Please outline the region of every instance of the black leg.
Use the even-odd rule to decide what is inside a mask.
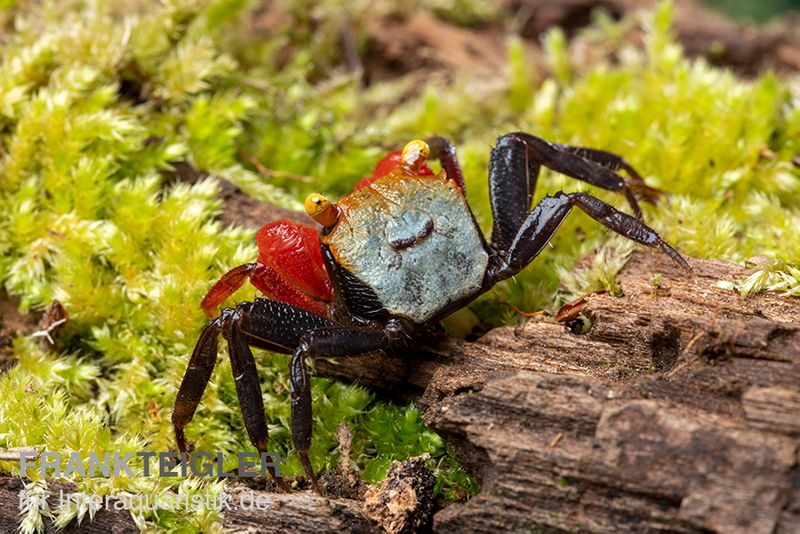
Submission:
[[[518,233],[494,274],[495,282],[514,275],[530,263],[547,244],[573,207],[577,206],[591,217],[613,231],[637,242],[662,251],[677,263],[691,272],[689,264],[651,228],[638,219],[622,212],[600,200],[586,193],[558,193],[554,196],[546,196],[534,208],[522,224]]]
[[[531,205],[540,168],[534,157],[530,158],[525,141],[512,134],[498,138],[496,146],[492,149],[489,164],[489,195],[494,219],[491,239],[492,245],[498,252],[507,251],[527,215]]]
[[[439,160],[448,178],[454,180],[463,193],[465,191],[465,184],[462,171],[458,162],[454,145],[447,139],[439,136],[429,138],[425,140],[431,151],[429,157]]]
[[[268,444],[269,440],[265,413],[258,372],[252,352],[238,322],[233,322],[227,332],[230,360],[240,406],[246,430],[251,441],[261,454],[268,452]],[[289,491],[289,487],[270,465],[270,475],[279,487],[284,491]]]
[[[398,339],[389,326],[386,330],[340,327],[314,330],[305,335],[294,353],[290,365],[292,430],[294,445],[300,456],[301,462],[307,475],[318,492],[316,477],[308,455],[312,436],[312,404],[310,384],[305,362],[306,358],[316,358],[354,356],[388,348]]]
[[[217,343],[218,337],[221,332],[222,319],[218,318],[209,323],[203,331],[195,346],[187,369],[180,386],[173,409],[172,420],[179,452],[188,453],[189,449],[184,433],[184,428],[192,419],[215,366],[217,354]]]
[[[598,164],[612,171],[624,170],[630,178],[626,182],[633,191],[637,199],[641,199],[653,203],[662,195],[662,191],[647,185],[639,173],[621,156],[611,152],[590,148],[564,145],[552,143],[561,149]]]
[[[658,196],[658,190],[648,187],[640,176],[621,156],[600,150],[557,144],[523,132],[515,132],[499,137],[491,155],[489,175],[489,187],[494,220],[492,235],[492,246],[501,253],[508,250],[530,208],[539,170],[542,165],[555,171],[605,189],[623,193],[637,218],[642,218],[636,195],[653,202]],[[614,171],[623,169],[631,176],[629,181]]]
[[[321,328],[333,328],[341,325],[325,317],[317,315],[305,309],[269,299],[256,298],[253,303],[243,302],[237,308],[240,312],[239,323],[250,345],[265,349],[289,354],[293,353],[298,346],[303,336],[310,331]]]
[[[297,307],[266,299],[256,299],[253,303],[243,302],[235,309],[227,308],[204,329],[195,347],[176,399],[172,418],[179,450],[188,453],[189,449],[184,433],[184,428],[191,420],[201,399],[216,362],[218,337],[221,333],[228,341],[231,364],[243,418],[248,435],[259,452],[267,452],[268,435],[257,369],[249,345],[279,352],[292,353],[299,344],[303,335],[318,328],[332,328],[338,325],[332,321]],[[270,469],[271,475],[281,489],[288,491],[287,484]]]

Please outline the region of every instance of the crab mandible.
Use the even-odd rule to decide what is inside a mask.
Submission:
[[[222,334],[227,341],[245,428],[258,451],[267,452],[268,433],[256,365],[250,346],[292,354],[290,366],[292,435],[304,469],[316,488],[316,479],[308,456],[312,432],[311,388],[305,363],[308,358],[333,358],[401,348],[413,337],[430,331],[440,320],[527,266],[543,249],[574,206],[608,228],[639,243],[661,250],[690,272],[689,264],[651,228],[642,222],[637,197],[653,202],[660,192],[647,186],[637,172],[621,157],[609,152],[552,143],[521,131],[501,136],[492,150],[489,165],[489,193],[494,220],[490,243],[484,238],[465,198],[463,177],[451,142],[438,137],[409,143],[402,151],[392,152],[379,163],[372,176],[361,181],[352,194],[334,203],[317,194],[308,195],[305,206],[310,216],[322,226],[320,234],[313,228],[283,220],[264,226],[258,233],[259,260],[230,270],[209,291],[201,304],[208,315],[247,280],[267,296],[226,308],[206,326],[196,344],[176,399],[172,418],[179,450],[189,452],[183,429],[192,418],[216,363],[218,335]],[[587,193],[555,193],[530,208],[541,165],[604,189],[624,193],[636,217],[626,214]],[[435,175],[425,164],[428,155],[440,160],[442,171]],[[285,489],[286,484],[272,473],[278,484]],[[624,169],[628,180],[615,173]]]

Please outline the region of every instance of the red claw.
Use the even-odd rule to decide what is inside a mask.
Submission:
[[[284,219],[266,225],[260,229],[256,235],[256,239],[259,249],[259,261],[272,269],[282,278],[292,286],[317,299],[327,301],[332,300],[332,287],[324,267],[319,242],[318,234],[315,229],[304,225],[298,225],[288,220]]]
[[[313,299],[292,285],[278,273],[266,265],[258,264],[251,277],[251,283],[264,294],[268,298],[303,308],[319,315],[326,315],[327,309],[327,301],[323,302]]]
[[[293,223],[285,218],[265,225],[257,232],[256,239],[259,249],[259,261],[238,266],[225,273],[206,294],[200,304],[207,315],[213,316],[215,308],[242,286],[249,277],[252,284],[269,298],[300,307],[321,315],[326,315],[328,305],[333,299],[332,286],[323,262],[317,230],[310,226]]]
[[[201,302],[201,307],[208,316],[213,316],[215,308],[220,305],[223,301],[240,288],[248,278],[257,265],[255,262],[238,266],[225,273],[212,287],[206,294]]]

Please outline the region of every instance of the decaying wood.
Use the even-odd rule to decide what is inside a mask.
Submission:
[[[336,366],[326,363],[317,366],[323,373],[350,376],[381,387],[398,387],[384,380],[390,369],[406,375],[411,384],[421,389],[426,421],[448,441],[469,471],[482,479],[482,493],[465,504],[448,507],[435,516],[436,531],[554,528],[591,531],[630,530],[786,532],[800,531],[800,300],[765,295],[743,300],[737,293],[719,287],[718,281],[742,279],[749,271],[729,263],[693,260],[697,280],[690,279],[661,255],[636,253],[618,278],[625,297],[589,296],[581,312],[593,322],[588,334],[578,335],[548,318],[537,318],[520,327],[499,328],[473,343],[449,339],[428,353],[420,352],[405,361],[384,356],[350,359]],[[653,273],[662,273],[660,286],[653,287]]]
[[[102,508],[96,512],[93,520],[89,520],[88,513],[79,526],[75,521],[63,529],[59,530],[53,525],[51,518],[44,518],[45,533],[74,534],[82,533],[95,534],[107,533],[116,534],[138,533],[139,530],[128,512],[123,510],[117,510],[112,506],[108,509]],[[9,533],[16,532],[20,519],[20,493],[24,488],[23,480],[16,478],[0,477],[0,532]],[[50,494],[47,500],[50,511],[56,511],[59,503],[60,493],[69,494],[76,491],[75,486],[67,483],[50,481],[48,487]]]
[[[256,492],[240,485],[229,489],[228,494],[236,502],[241,502],[242,493],[252,493],[254,503],[257,498],[265,499],[266,507],[249,509],[239,509],[225,513],[224,526],[236,532],[281,533],[290,532],[304,534],[318,534],[323,532],[360,533],[377,532],[376,526],[363,515],[363,502],[349,499],[329,499],[308,491],[289,494],[283,494]]]
[[[447,339],[435,347],[398,356],[374,355],[317,364],[317,373],[348,378],[388,391],[411,387],[425,410],[425,420],[444,437],[466,468],[483,482],[481,494],[466,503],[447,507],[434,516],[434,531],[524,531],[551,528],[573,531],[657,531],[796,532],[800,527],[800,300],[763,294],[746,300],[718,283],[744,278],[750,271],[726,262],[692,260],[697,277],[692,279],[661,255],[636,252],[618,278],[625,296],[591,295],[580,312],[592,321],[587,334],[573,334],[565,324],[540,316],[520,326],[496,329],[476,342]],[[652,282],[655,273],[663,275],[657,287]]]
[[[402,461],[394,461],[385,478],[379,486],[371,486],[366,491],[364,507],[365,514],[379,525],[387,534],[405,534],[429,530],[434,506],[433,494],[435,483],[435,477],[425,464],[430,458],[429,453]]]

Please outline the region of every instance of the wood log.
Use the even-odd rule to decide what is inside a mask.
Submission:
[[[718,282],[743,279],[751,271],[726,262],[691,260],[697,279],[692,279],[661,255],[637,252],[617,278],[625,296],[593,295],[586,298],[580,312],[591,320],[591,329],[581,335],[550,318],[538,317],[521,326],[496,329],[474,343],[450,338],[437,345],[393,356],[379,354],[317,363],[318,374],[354,379],[386,391],[410,390],[426,410],[424,419],[443,436],[466,468],[483,482],[480,494],[466,503],[447,507],[434,515],[434,532],[557,530],[571,531],[792,532],[800,530],[800,300],[762,294],[745,300]],[[652,282],[655,273],[663,275],[657,287]]]
[[[83,533],[94,534],[131,534],[140,532],[128,511],[115,509],[112,505],[109,510],[101,506],[91,521],[87,515],[79,526],[75,520],[63,529],[58,530],[49,517],[44,519],[44,533],[75,534]],[[20,493],[25,488],[22,479],[9,477],[0,477],[0,532],[5,533],[16,532],[20,521]],[[58,481],[48,481],[48,488],[50,495],[46,498],[50,511],[58,511],[59,493],[69,494],[76,491],[76,487],[71,484]]]
[[[627,530],[788,532],[800,530],[800,300],[764,294],[746,300],[718,283],[747,277],[749,270],[725,262],[692,260],[696,281],[661,256],[638,252],[617,277],[625,296],[595,295],[586,298],[581,313],[592,321],[590,331],[580,336],[550,318],[536,318],[519,327],[498,328],[474,343],[450,339],[432,349],[409,353],[406,359],[381,355],[317,364],[319,373],[357,379],[375,387],[397,389],[404,380],[419,391],[427,422],[445,438],[468,470],[482,480],[482,492],[466,504],[450,506],[435,515],[436,531],[556,528],[573,531]],[[657,288],[652,283],[654,273],[663,275]]]
[[[364,515],[363,502],[349,499],[332,499],[320,496],[310,491],[288,494],[254,491],[238,484],[228,488],[227,493],[238,503],[243,493],[253,493],[247,502],[262,498],[268,504],[266,508],[249,510],[245,508],[239,508],[225,513],[224,527],[237,532],[270,533],[280,534],[287,532],[306,534],[316,534],[321,532],[366,533],[378,531],[374,523]]]

